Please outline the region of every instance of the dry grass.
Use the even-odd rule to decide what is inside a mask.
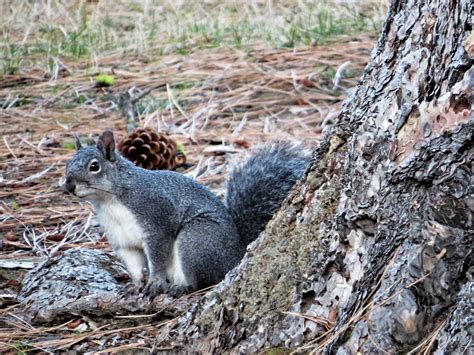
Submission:
[[[309,46],[321,44],[334,35],[351,34],[378,30],[386,14],[388,0],[364,1],[341,0],[301,1],[277,1],[273,0],[229,1],[210,0],[197,2],[186,1],[112,0],[80,0],[76,1],[40,0],[32,2],[21,0],[0,1],[0,33],[4,40],[0,47],[0,68],[7,72],[15,72],[27,67],[39,67],[46,70],[49,75],[54,76],[60,63],[65,58],[84,58],[88,66],[97,67],[97,59],[114,51],[140,53],[152,49],[155,56],[173,53],[187,54],[194,51],[226,45],[247,49],[263,44],[268,48],[291,48],[302,45]]]
[[[114,101],[119,94],[129,90],[152,90],[139,102],[140,124],[157,128],[183,143],[191,166],[183,172],[195,178],[221,196],[226,175],[230,167],[244,158],[249,148],[267,141],[280,138],[298,140],[311,147],[320,139],[325,125],[335,119],[348,90],[354,87],[368,59],[376,37],[359,19],[366,18],[378,24],[385,8],[378,3],[348,5],[323,2],[313,6],[300,2],[289,5],[276,1],[253,1],[237,6],[222,2],[207,2],[194,6],[187,2],[162,2],[155,4],[145,0],[112,2],[101,0],[72,2],[48,1],[9,1],[0,3],[0,33],[4,38],[0,54],[3,68],[0,85],[0,263],[5,260],[35,260],[78,245],[93,248],[108,248],[89,205],[62,194],[58,187],[66,162],[73,154],[73,134],[95,137],[104,129],[112,128],[120,138],[126,134],[126,124]],[[17,352],[39,345],[37,339],[54,335],[57,342],[41,344],[41,349],[67,348],[75,343],[96,338],[96,334],[71,336],[54,329],[22,329],[9,323],[8,328],[0,329],[0,350],[10,349]],[[105,88],[96,87],[95,77],[103,73],[114,76],[115,84]],[[0,288],[13,293],[19,284],[2,274],[0,265]],[[340,24],[351,18],[366,32],[349,31]],[[0,325],[7,304],[0,296]],[[17,308],[8,309],[8,320],[16,315]],[[85,23],[87,28],[79,35],[74,37]],[[116,350],[129,350],[120,346]]]

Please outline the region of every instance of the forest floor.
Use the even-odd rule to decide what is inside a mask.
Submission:
[[[75,2],[52,2],[5,1],[0,6],[0,32],[3,36],[0,55],[0,352],[22,353],[32,349],[54,351],[81,342],[89,342],[94,350],[97,331],[77,327],[84,323],[76,318],[69,323],[47,327],[30,324],[21,318],[20,306],[16,300],[23,274],[46,258],[76,247],[111,249],[97,224],[90,205],[63,193],[58,183],[65,170],[65,165],[74,153],[74,133],[85,139],[95,139],[103,129],[112,129],[119,139],[127,135],[126,120],[116,103],[122,93],[147,93],[136,105],[140,126],[152,127],[171,137],[184,146],[188,165],[179,171],[196,179],[220,196],[224,194],[224,181],[232,166],[243,160],[252,147],[269,141],[283,139],[301,142],[310,150],[338,115],[342,101],[355,86],[369,58],[387,9],[387,2],[320,2],[316,5],[281,5],[270,2],[251,2],[236,6],[221,1],[190,5],[172,5],[168,2],[152,5],[147,1],[126,1],[116,2],[98,0]],[[153,333],[150,329],[140,339],[139,344],[148,349]],[[120,333],[111,326],[100,330],[112,337]],[[106,76],[107,86],[98,75]]]

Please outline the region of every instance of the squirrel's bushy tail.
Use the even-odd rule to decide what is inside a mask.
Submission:
[[[226,204],[237,227],[240,236],[246,245],[255,240],[284,200],[295,182],[301,178],[310,159],[310,155],[300,146],[285,142],[279,142],[264,146],[253,153],[251,157],[241,166],[237,168],[232,172],[227,184]]]

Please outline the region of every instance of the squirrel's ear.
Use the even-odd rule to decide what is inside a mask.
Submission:
[[[99,137],[97,144],[98,149],[102,151],[106,158],[110,161],[114,161],[116,160],[115,151],[115,145],[114,136],[112,132],[113,131],[104,131]]]
[[[81,149],[82,147],[82,146],[79,136],[76,134],[74,134],[75,139],[75,143],[76,149],[77,151]]]

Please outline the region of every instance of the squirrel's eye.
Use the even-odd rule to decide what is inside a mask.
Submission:
[[[100,170],[101,169],[100,164],[97,160],[93,160],[89,166],[89,171],[94,173],[98,173]]]

